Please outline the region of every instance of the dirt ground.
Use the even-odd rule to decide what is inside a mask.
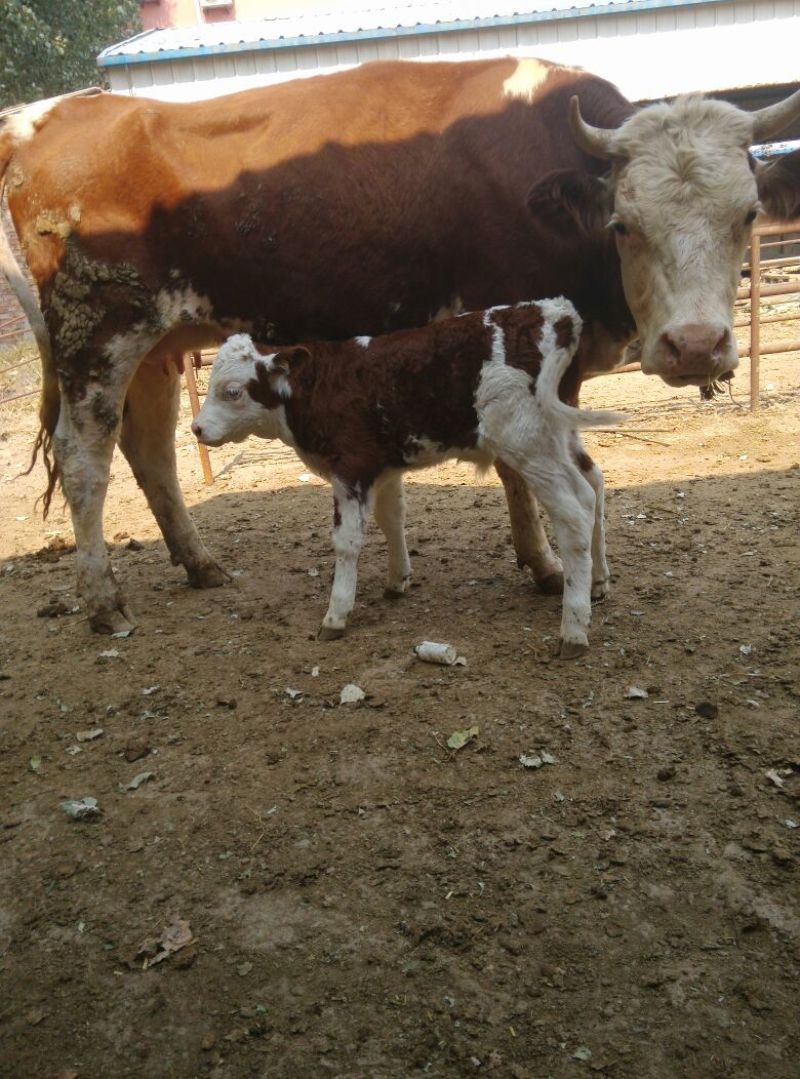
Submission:
[[[32,401],[0,409],[0,790],[0,1074],[5,1077],[354,1077],[456,1076],[541,1077],[797,1077],[800,1057],[800,758],[799,703],[800,356],[765,360],[763,410],[755,416],[724,398],[709,404],[636,373],[591,382],[584,402],[626,408],[632,433],[586,436],[608,482],[608,546],[615,588],[595,613],[589,656],[572,664],[551,658],[561,601],[539,595],[515,565],[503,496],[497,479],[455,464],[415,475],[408,483],[415,586],[401,603],[383,600],[384,547],[374,529],[362,557],[359,598],[346,639],[326,644],[314,638],[331,581],[330,494],[286,449],[252,441],[212,453],[218,482],[205,488],[185,415],[178,437],[182,485],[206,542],[236,578],[225,589],[193,592],[175,569],[123,458],[115,457],[105,525],[114,563],[140,620],[135,636],[118,640],[92,636],[76,607],[71,528],[60,504],[44,525],[34,506],[44,472],[20,478],[35,428]],[[442,669],[419,662],[410,651],[423,638],[453,642],[468,665]],[[61,802],[96,797],[100,816],[71,821]],[[350,682],[365,690],[365,701],[342,706],[339,692]],[[452,733],[480,729],[462,749],[447,748]],[[518,758],[544,752],[549,763],[525,768]],[[734,392],[745,405],[746,363]]]

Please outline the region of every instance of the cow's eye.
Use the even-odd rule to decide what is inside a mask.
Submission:
[[[757,216],[757,209],[752,209],[746,216],[745,221],[745,225],[749,227],[755,220]]]
[[[618,236],[626,236],[628,233],[628,228],[623,222],[617,219],[613,219],[609,222],[609,226]]]
[[[239,385],[234,384],[227,386],[223,392],[223,396],[225,400],[234,401],[240,399],[242,392],[242,387]]]

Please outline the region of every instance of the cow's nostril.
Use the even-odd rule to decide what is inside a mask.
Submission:
[[[730,332],[726,327],[719,336],[712,350],[712,354],[715,358],[719,358],[722,354],[726,353],[729,345],[730,337]]]
[[[674,361],[680,361],[682,357],[682,351],[680,346],[668,331],[662,334],[662,342],[669,358]]]
[[[191,427],[193,433],[198,440],[202,435],[202,427],[195,422]]]

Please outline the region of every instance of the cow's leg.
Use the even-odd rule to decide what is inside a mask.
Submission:
[[[503,484],[508,504],[513,543],[519,567],[528,566],[539,589],[546,594],[561,594],[564,586],[561,563],[552,550],[543,527],[536,500],[533,496],[529,486],[517,471],[498,458],[495,464],[496,470]]]
[[[564,585],[562,619],[560,633],[560,655],[564,658],[573,658],[582,654],[588,649],[588,630],[591,618],[592,540],[595,516],[595,492],[576,466],[565,462],[564,467],[537,467],[534,462],[520,462],[520,470],[542,502],[550,517],[559,547],[564,568]]]
[[[332,481],[335,508],[332,538],[335,552],[335,565],[334,578],[328,610],[320,627],[319,639],[329,640],[341,637],[345,631],[347,620],[354,606],[357,582],[357,564],[364,537],[370,500],[369,491],[359,498],[335,477]]]
[[[174,564],[182,563],[186,569],[190,586],[201,588],[220,586],[229,578],[206,550],[189,515],[178,483],[175,448],[175,434],[180,402],[180,376],[174,363],[157,364],[145,362],[140,364],[127,392],[120,445],[160,527]]]
[[[610,573],[606,558],[604,518],[604,479],[601,470],[586,452],[580,437],[576,434],[574,438],[573,453],[579,468],[595,493],[595,509],[592,536],[592,578],[591,599],[596,600],[603,600],[608,594],[610,583]]]
[[[397,598],[406,592],[411,578],[411,566],[406,544],[405,529],[405,499],[402,472],[388,473],[377,483],[375,489],[374,515],[376,522],[386,538],[388,553],[388,571],[386,587],[384,592],[385,598]]]
[[[133,630],[135,623],[124,596],[115,579],[103,537],[103,507],[109,480],[110,465],[119,428],[124,396],[124,383],[116,387],[89,383],[81,400],[72,399],[62,390],[59,417],[53,440],[53,450],[71,514],[77,549],[76,558],[78,591],[85,606],[91,628],[96,632],[127,634]]]

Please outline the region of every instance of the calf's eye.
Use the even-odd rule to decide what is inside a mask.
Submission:
[[[234,401],[239,399],[242,393],[242,386],[232,385],[226,387],[223,393],[224,400]]]
[[[757,209],[753,209],[746,215],[745,222],[745,226],[750,226],[755,220],[757,216]]]
[[[609,226],[618,236],[626,236],[628,233],[628,227],[620,220],[613,219],[609,222]]]

